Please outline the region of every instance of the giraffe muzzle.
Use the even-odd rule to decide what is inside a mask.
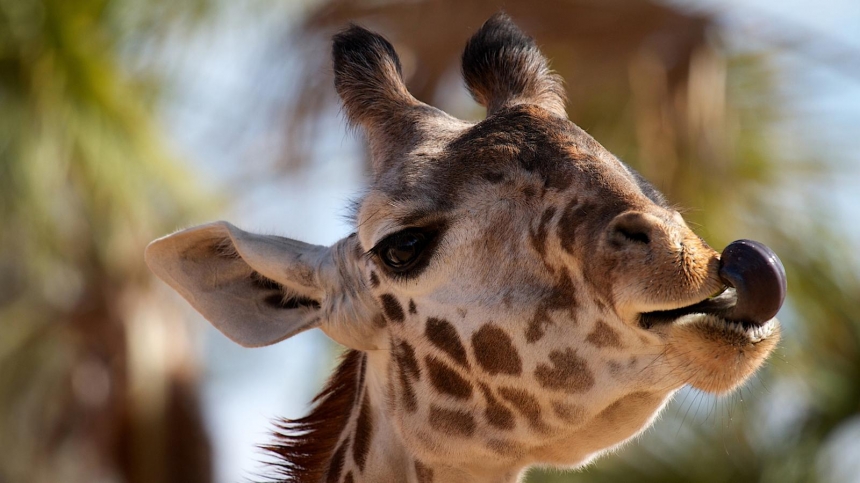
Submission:
[[[640,322],[645,328],[664,323],[669,323],[689,314],[709,314],[731,322],[736,322],[746,327],[760,327],[775,317],[784,302],[787,284],[784,266],[776,254],[764,244],[750,240],[738,240],[728,245],[721,254],[719,272],[719,277],[727,288],[718,295],[689,306],[670,310],[645,313],[641,314]]]

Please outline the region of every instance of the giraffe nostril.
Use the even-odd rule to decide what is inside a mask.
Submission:
[[[636,212],[629,212],[617,216],[610,225],[610,237],[613,242],[619,245],[629,245],[633,244],[646,245],[650,244],[654,227],[654,222],[650,219],[648,215]]]
[[[630,241],[635,242],[646,244],[650,243],[650,238],[647,233],[642,231],[632,230],[626,227],[618,227],[617,230],[620,235]]]

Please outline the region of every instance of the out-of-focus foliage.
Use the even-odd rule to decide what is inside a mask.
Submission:
[[[153,321],[137,321],[141,305],[158,303],[157,299],[141,297],[149,279],[141,258],[146,243],[156,235],[173,229],[199,201],[196,185],[168,150],[151,111],[159,95],[159,79],[141,65],[132,70],[133,48],[151,48],[170,25],[190,21],[200,12],[198,3],[91,0],[0,0],[0,231],[0,448],[0,482],[205,481],[208,471],[206,442],[198,423],[192,375],[177,360],[157,366],[139,364],[142,352],[127,335],[152,333]],[[170,423],[187,432],[170,442],[163,426]],[[157,344],[146,349],[156,359],[164,354]],[[161,478],[171,465],[180,479]],[[151,404],[155,386],[159,404]]]

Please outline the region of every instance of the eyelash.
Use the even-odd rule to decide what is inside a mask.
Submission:
[[[391,234],[379,241],[375,246],[365,253],[365,256],[375,259],[387,275],[397,280],[406,280],[419,276],[428,265],[438,245],[445,227],[442,223],[421,227],[410,227]],[[419,253],[415,257],[402,271],[390,266],[385,260],[385,252],[393,243],[411,234],[418,235],[422,239]]]

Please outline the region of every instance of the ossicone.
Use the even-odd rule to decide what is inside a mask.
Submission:
[[[393,163],[409,145],[406,141],[417,142],[429,135],[428,126],[432,126],[432,119],[451,119],[446,114],[415,99],[408,91],[402,76],[401,64],[392,44],[380,35],[358,26],[352,25],[334,37],[332,51],[336,91],[342,99],[344,110],[350,123],[359,125],[366,134],[371,150],[374,172],[380,173]]]
[[[462,57],[462,71],[467,87],[475,100],[486,107],[489,116],[503,108],[521,104],[532,104],[537,105],[559,116],[566,117],[564,88],[561,78],[550,70],[547,60],[541,53],[533,39],[520,30],[506,14],[500,12],[491,17],[468,42]]]
[[[343,101],[345,110],[350,121],[365,126],[378,122],[384,122],[391,112],[405,109],[418,102],[408,91],[403,81],[400,61],[392,45],[384,37],[354,24],[334,36],[332,51],[336,90]]]

